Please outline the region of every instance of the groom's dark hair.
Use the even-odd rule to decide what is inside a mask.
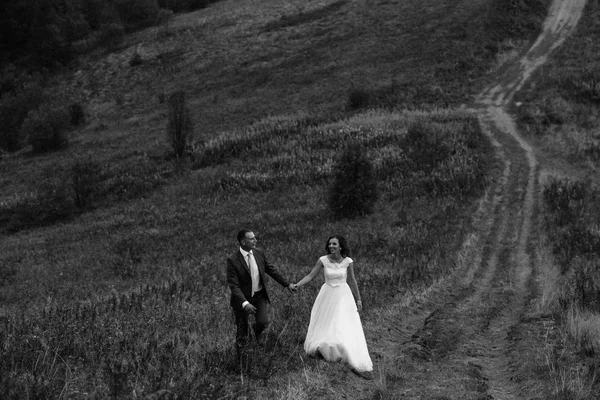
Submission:
[[[340,247],[340,253],[343,257],[347,257],[350,255],[350,251],[347,244],[346,240],[343,236],[339,235],[334,235],[330,237],[329,237],[326,243],[325,248],[326,252],[330,251],[328,250],[329,241],[334,238],[338,240]]]
[[[242,244],[241,243],[241,242],[245,237],[246,234],[252,232],[254,232],[248,229],[242,229],[238,232],[237,237],[238,243]]]

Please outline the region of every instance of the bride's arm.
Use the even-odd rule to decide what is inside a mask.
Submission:
[[[348,267],[348,275],[351,289],[352,289],[355,298],[359,311],[362,309],[362,303],[360,294],[355,276],[353,264],[354,263],[350,263]]]
[[[322,267],[323,265],[321,261],[319,259],[313,268],[310,273],[300,280],[296,285],[296,287],[300,288],[302,286],[310,282],[316,275]]]

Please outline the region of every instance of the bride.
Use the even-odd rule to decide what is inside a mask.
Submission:
[[[373,366],[368,351],[359,313],[362,309],[362,303],[354,272],[353,261],[348,255],[348,249],[345,238],[339,235],[329,237],[326,246],[327,255],[320,257],[309,274],[303,278],[296,284],[298,288],[308,283],[323,269],[325,280],[315,301],[311,313],[309,326],[304,345],[305,352],[310,355],[320,354],[326,361],[342,361],[347,363],[356,374],[368,379],[372,379],[371,373]],[[350,286],[346,281],[349,276]],[[356,305],[353,298],[357,298]]]

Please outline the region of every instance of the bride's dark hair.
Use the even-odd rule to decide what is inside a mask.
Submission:
[[[340,253],[343,257],[347,257],[351,254],[350,253],[346,240],[343,236],[339,235],[333,235],[328,238],[325,248],[326,252],[329,252],[328,246],[331,239],[337,239],[339,243],[340,247]]]

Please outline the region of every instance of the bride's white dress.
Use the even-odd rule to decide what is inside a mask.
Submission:
[[[304,346],[306,353],[311,354],[318,352],[328,361],[344,361],[357,371],[372,371],[372,362],[369,354],[360,318],[351,290],[346,281],[348,265],[354,261],[348,257],[344,258],[340,263],[331,262],[327,256],[322,256],[320,259],[324,267],[325,282],[321,288],[312,308],[310,322]]]

